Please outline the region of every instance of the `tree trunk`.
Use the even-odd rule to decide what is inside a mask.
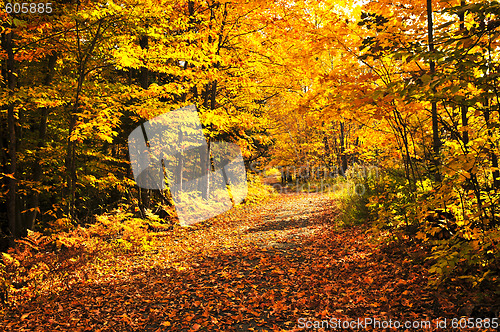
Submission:
[[[16,114],[14,101],[10,101],[7,107],[7,126],[8,148],[8,157],[9,161],[7,171],[9,175],[7,179],[7,217],[9,230],[12,236],[10,241],[10,245],[14,244],[14,238],[20,235],[20,229],[19,220],[17,212],[19,208],[16,204],[18,200],[17,185],[17,135]],[[14,33],[12,30],[2,36],[2,49],[7,53],[6,66],[6,81],[10,96],[14,95],[14,90],[17,86],[17,78],[14,54]]]
[[[210,154],[211,154],[211,144],[210,139],[207,144],[207,149],[206,151],[202,151],[203,155],[202,160],[206,173],[206,177],[204,182],[202,185],[202,197],[203,199],[207,199],[209,198],[210,188],[210,175],[212,170]]]
[[[498,161],[498,157],[493,151],[491,157],[492,167],[496,169],[492,172],[493,180],[493,184],[495,189],[499,189],[500,187],[500,172],[498,169],[499,164]]]
[[[433,141],[433,153],[434,173],[434,177],[436,182],[441,182],[441,176],[439,168],[440,164],[439,157],[439,153],[441,145],[439,134],[437,106],[436,101],[432,101],[431,105],[431,109]],[[434,53],[433,30],[432,5],[432,0],[427,0],[427,9],[428,31],[428,36],[429,52]],[[433,60],[429,61],[430,68],[430,72],[431,78],[435,73],[435,64]]]
[[[75,206],[76,178],[77,180],[76,171],[76,150],[75,141],[72,140],[72,136],[76,125],[77,116],[75,115],[78,109],[79,92],[77,94],[77,101],[73,106],[70,115],[68,135],[67,143],[65,164],[66,172],[66,186],[65,197],[66,195],[68,200],[67,207],[67,213],[69,218],[73,218],[75,211]]]
[[[71,139],[76,126],[78,110],[80,106],[80,100],[84,81],[87,74],[87,63],[91,57],[93,51],[102,32],[102,28],[103,20],[100,20],[95,33],[90,42],[85,50],[82,49],[82,40],[80,27],[80,23],[77,18],[75,25],[77,47],[78,51],[77,56],[78,61],[77,66],[77,85],[74,104],[72,106],[69,111],[69,118],[68,137],[65,162],[66,172],[66,190],[62,193],[68,197],[67,210],[68,217],[72,218],[76,217],[75,214],[76,183],[77,179],[76,170],[76,142]],[[77,2],[77,11],[79,10],[80,2]]]
[[[207,83],[205,87],[204,93],[203,96],[203,104],[204,108],[208,108],[208,104],[210,96],[211,88],[210,90],[211,83]]]
[[[149,86],[149,71],[147,67],[143,65],[140,69],[140,84],[143,89],[147,89]],[[140,38],[139,43],[142,50],[148,49],[148,42],[149,40],[147,35],[145,35]]]
[[[217,80],[214,80],[216,81],[212,82],[211,100],[211,110],[214,110],[216,107],[216,94],[217,84]]]
[[[348,166],[347,163],[347,156],[345,152],[345,146],[346,142],[345,135],[345,127],[344,122],[340,122],[340,145],[341,165],[341,172],[342,176],[344,176]]]
[[[183,180],[184,164],[184,160],[183,151],[181,150],[179,154],[178,152],[178,157],[176,171],[175,178],[176,176],[176,184],[177,182],[179,192],[183,192]],[[183,140],[183,136],[182,131],[179,131],[178,140],[180,144]]]
[[[45,146],[46,140],[47,124],[49,109],[45,107],[41,109],[41,115],[39,127],[38,143],[37,146],[38,148],[32,168],[33,176],[33,181],[36,183],[40,183],[43,173],[41,164],[42,158],[40,150]],[[24,217],[26,229],[33,229],[39,210],[39,192],[35,190],[28,199],[28,210]],[[44,85],[49,86],[52,82],[54,70],[57,58],[57,55],[53,54],[48,56],[47,73],[44,80]]]
[[[467,118],[468,107],[465,105],[460,106],[461,112],[462,126],[467,128],[468,124],[468,116]],[[468,131],[463,131],[463,132],[462,140],[464,145],[464,149],[467,153],[468,149],[467,145],[469,142],[469,136]],[[460,21],[460,25],[458,29],[463,30],[465,29],[465,12],[462,12],[459,17]],[[465,1],[461,1],[461,7],[465,6]]]

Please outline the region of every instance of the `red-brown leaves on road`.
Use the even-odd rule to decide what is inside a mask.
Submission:
[[[210,226],[170,233],[143,257],[122,255],[115,263],[119,266],[133,268],[121,273],[96,275],[89,267],[88,275],[94,280],[76,283],[66,290],[42,295],[8,310],[0,325],[3,330],[20,331],[52,331],[56,330],[89,331],[290,331],[298,329],[298,319],[316,320],[373,318],[399,320],[435,320],[441,317],[456,317],[465,302],[458,295],[465,290],[457,288],[451,292],[436,293],[427,289],[427,268],[408,259],[407,251],[413,250],[410,246],[388,247],[375,245],[372,236],[362,227],[338,228],[336,222],[335,202],[322,195],[284,195],[260,207],[242,209],[219,218]]]

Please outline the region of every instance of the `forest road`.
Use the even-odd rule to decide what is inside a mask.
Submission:
[[[402,246],[383,247],[378,244],[365,226],[339,227],[337,202],[322,194],[282,194],[261,204],[233,209],[205,224],[158,234],[158,240],[153,248],[137,254],[128,253],[109,258],[109,271],[96,270],[86,281],[74,285],[68,290],[45,296],[12,310],[0,323],[0,330],[13,331],[290,331],[307,330],[319,321],[355,320],[359,318],[373,317],[395,321],[435,319],[457,315],[460,306],[465,305],[462,293],[446,294],[428,290],[428,272],[423,264],[416,264],[408,259],[409,248]],[[413,257],[422,261],[426,257]],[[330,324],[325,330],[334,329]]]

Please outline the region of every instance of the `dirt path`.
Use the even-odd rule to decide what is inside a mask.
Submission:
[[[387,248],[380,250],[370,243],[370,236],[360,228],[338,229],[335,224],[337,213],[335,203],[322,195],[283,195],[261,206],[234,210],[219,218],[209,227],[194,228],[166,236],[163,242],[146,256],[116,258],[129,267],[125,276],[105,275],[98,280],[73,286],[70,290],[14,310],[0,325],[0,330],[19,331],[198,331],[269,331],[298,330],[306,321],[369,318],[429,321],[458,314],[464,301],[459,300],[460,289],[454,299],[426,291],[427,278],[424,266],[410,263],[402,253],[408,248]]]
[[[283,195],[283,199],[279,200],[273,204],[268,204],[256,211],[252,225],[244,225],[239,229],[244,235],[243,240],[256,244],[261,248],[295,248],[299,245],[303,238],[309,237],[322,231],[324,226],[322,218],[334,208],[335,204],[324,195],[304,195],[291,194],[287,195]]]

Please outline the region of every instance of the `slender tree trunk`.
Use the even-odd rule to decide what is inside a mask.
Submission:
[[[211,108],[213,111],[216,107],[216,96],[217,84],[217,80],[214,80],[216,81],[212,82],[211,100]]]
[[[38,184],[41,181],[43,172],[41,164],[42,158],[40,150],[45,146],[49,108],[45,107],[41,109],[41,116],[39,126],[39,131],[37,148],[38,148],[32,168],[33,176],[33,181]],[[39,192],[35,191],[30,197],[28,201],[28,211],[24,217],[26,226],[28,229],[32,229],[35,223],[39,209]],[[48,55],[47,73],[44,80],[44,85],[49,86],[52,82],[54,70],[57,58],[56,54]]]
[[[498,158],[494,151],[495,146],[494,143],[490,143],[489,146],[490,151],[491,165],[495,170],[492,171],[493,183],[493,188],[497,189],[500,188],[500,172],[498,169]],[[489,126],[491,111],[489,107],[489,103],[487,99],[484,104],[485,108],[483,115],[487,126]],[[492,223],[493,225],[497,225],[499,220],[495,217],[496,209],[495,205],[490,206]],[[490,138],[492,137],[492,133],[491,129],[488,129],[488,137]]]
[[[204,90],[203,99],[203,104],[204,108],[208,108],[208,105],[210,97],[211,89],[210,90],[211,84],[212,83],[207,83]]]
[[[203,199],[207,199],[209,198],[210,190],[210,175],[212,170],[211,161],[210,154],[211,156],[211,142],[209,139],[207,145],[207,150],[202,152],[203,154],[202,161],[205,169],[206,175],[206,179],[204,183],[202,185],[202,197]]]
[[[500,187],[500,172],[498,169],[499,164],[498,161],[498,157],[493,151],[491,158],[492,163],[492,167],[496,169],[492,172],[494,187],[494,188],[499,189]]]
[[[143,65],[140,69],[140,84],[143,89],[147,89],[149,86],[149,71],[147,67]],[[145,35],[140,38],[139,43],[140,46],[142,50],[148,49],[149,45],[149,39],[147,35]]]
[[[345,176],[345,173],[347,169],[347,156],[345,152],[346,139],[345,138],[345,127],[344,122],[340,122],[340,144],[341,164],[341,171],[343,176]]]
[[[496,146],[496,142],[492,141],[493,135],[492,130],[488,128],[488,136],[490,139],[489,145],[492,170],[493,186],[496,190],[500,189],[500,174],[498,157],[495,152]],[[485,96],[484,107],[484,117],[487,127],[490,128],[490,124],[491,108],[489,98]],[[490,227],[494,227],[500,225],[500,219],[496,217],[498,207],[494,204],[490,206],[491,216],[491,221],[489,225]],[[488,66],[487,73],[490,74],[491,72],[492,58],[491,54],[492,52],[491,38],[491,34],[488,37]],[[495,88],[495,92],[497,92]]]
[[[182,149],[178,155],[178,157],[176,171],[176,184],[177,182],[179,192],[183,192],[183,182],[184,162],[184,158]],[[182,131],[179,131],[178,140],[179,144],[183,140],[183,136]]]
[[[69,218],[73,218],[75,210],[76,186],[76,151],[75,141],[72,140],[72,136],[76,125],[77,116],[75,115],[78,109],[78,104],[80,103],[75,103],[70,114],[68,137],[67,141],[66,156],[65,164],[66,170],[66,190],[65,194],[68,200],[67,207],[67,213]],[[77,98],[78,100],[79,93],[77,93]]]
[[[202,199],[209,199],[210,187],[211,162],[210,153],[211,155],[211,149],[210,138],[207,143],[207,151],[203,151],[203,159],[206,175],[205,179],[201,186],[202,188]],[[212,90],[211,87],[211,83],[207,83],[203,92],[203,105],[205,109],[207,108]]]
[[[207,155],[203,158],[206,163],[207,167],[206,165],[207,174],[205,183],[203,185],[203,189],[202,196],[204,199],[208,199],[210,191],[210,175],[212,170],[211,151],[211,143],[209,138],[208,143]],[[216,108],[216,101],[217,83],[217,79],[211,83],[208,83],[206,86],[203,106],[207,107],[210,101],[210,109],[213,110]]]
[[[468,107],[465,105],[460,105],[460,112],[462,125],[466,130],[462,131],[462,135],[461,137],[464,147],[465,155],[469,152],[468,142],[469,144],[468,121]],[[473,188],[477,182],[476,179],[476,174],[470,169],[465,170],[470,173],[470,178],[466,182],[466,189]],[[460,24],[459,29],[464,31],[465,27],[465,12],[462,12],[459,16]],[[461,1],[461,6],[465,6],[465,1]],[[480,188],[474,188],[476,193]]]
[[[100,20],[95,33],[90,42],[85,50],[82,49],[82,42],[80,26],[80,22],[76,19],[75,27],[77,42],[77,58],[78,62],[77,75],[77,85],[74,103],[70,109],[69,114],[69,119],[68,136],[65,162],[66,172],[66,189],[63,193],[68,200],[67,207],[67,213],[69,218],[75,218],[76,184],[77,180],[76,167],[76,141],[72,139],[73,133],[76,127],[77,119],[77,115],[80,105],[80,100],[83,89],[83,85],[87,72],[87,64],[94,50],[98,40],[102,32],[102,28],[103,20]],[[79,10],[80,4],[79,0],[77,3],[77,10]]]
[[[461,105],[460,110],[461,108],[461,114],[462,126],[467,128],[468,124],[468,115],[467,117],[468,107],[465,105]],[[463,136],[462,138],[464,146],[466,152],[468,151],[469,135],[468,131],[466,130],[467,131],[463,131]],[[459,29],[464,31],[465,27],[465,12],[462,12],[459,17],[461,23],[460,24]],[[465,6],[465,1],[461,1],[461,6]]]
[[[138,194],[139,196],[139,208],[144,218],[146,216],[145,212],[147,207],[149,209],[150,195],[150,190],[146,190],[139,188]],[[139,72],[139,82],[140,86],[144,89],[148,89],[149,85],[149,70],[146,65],[140,67]],[[149,37],[146,35],[142,35],[139,40],[139,45],[143,51],[149,48]]]
[[[7,126],[8,148],[8,164],[7,171],[9,175],[7,179],[7,216],[9,229],[12,236],[10,245],[14,244],[14,238],[20,235],[20,229],[19,220],[17,212],[19,208],[17,205],[18,198],[17,187],[17,133],[16,114],[14,101],[10,101],[7,107]],[[12,30],[2,36],[2,49],[7,53],[6,66],[6,81],[9,92],[9,96],[12,96],[17,85],[17,76],[14,55],[14,33]]]
[[[492,152],[491,157],[492,166],[495,170],[492,172],[493,180],[493,184],[495,189],[499,189],[500,187],[500,170],[498,169],[499,167],[498,157],[496,153]]]
[[[439,168],[440,164],[439,158],[439,154],[441,145],[439,134],[438,119],[437,108],[437,104],[434,100],[431,104],[431,109],[433,141],[433,150],[434,176],[436,181],[439,182],[441,181],[441,176]],[[434,52],[433,30],[432,5],[432,0],[427,0],[427,9],[428,31],[428,36],[429,52],[432,53]],[[431,78],[435,73],[435,64],[433,60],[429,61],[430,68],[430,72]]]
[[[326,166],[328,170],[328,172],[330,172],[332,167],[331,152],[330,143],[329,145],[328,137],[325,132],[323,139],[324,147],[324,160],[326,160]]]

